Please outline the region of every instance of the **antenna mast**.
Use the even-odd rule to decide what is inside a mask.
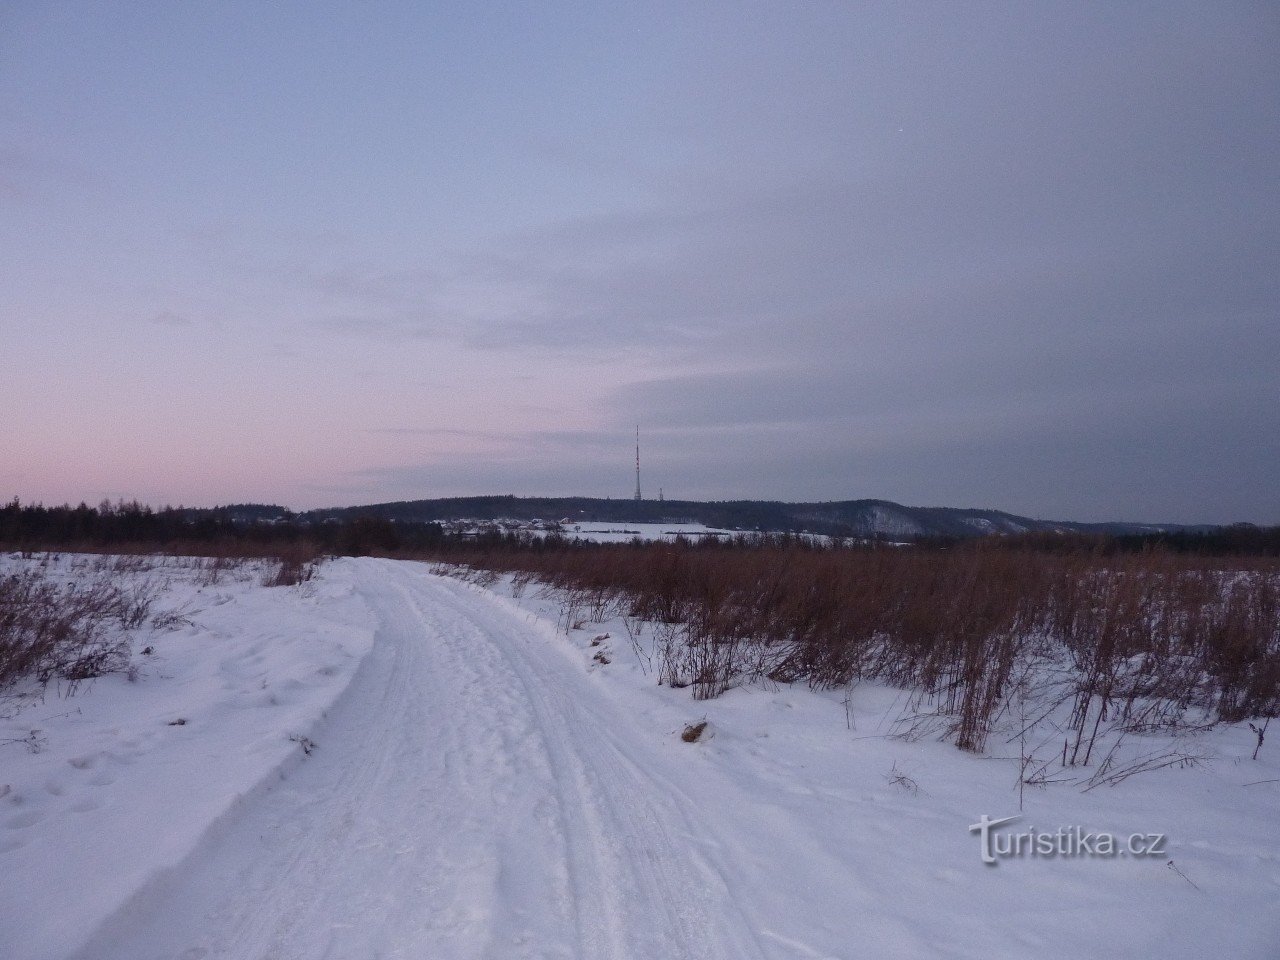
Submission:
[[[640,455],[639,432],[639,427],[637,424],[636,429],[636,486],[634,499],[641,502],[642,498],[640,483]]]

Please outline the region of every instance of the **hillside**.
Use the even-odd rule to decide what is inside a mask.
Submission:
[[[302,515],[312,520],[349,519],[358,515],[372,515],[399,522],[423,522],[459,519],[571,520],[575,522],[650,523],[696,522],[717,528],[817,533],[850,536],[925,537],[969,537],[990,534],[1038,531],[1064,531],[1121,534],[1155,532],[1190,528],[1171,524],[1157,525],[1121,522],[1085,523],[1031,519],[996,510],[906,506],[888,501],[871,499],[808,503],[790,503],[775,501],[644,501],[576,497],[554,498],[502,496],[427,499],[318,510]]]

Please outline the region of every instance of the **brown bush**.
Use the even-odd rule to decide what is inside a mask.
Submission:
[[[145,579],[125,585],[117,574],[145,569],[124,564],[118,569],[106,567],[84,578],[60,579],[42,566],[27,566],[0,577],[0,691],[23,678],[32,677],[43,684],[58,678],[67,682],[71,691],[79,682],[128,666],[128,642],[121,631],[143,624],[162,585]]]
[[[945,720],[945,732],[963,749],[980,751],[1017,686],[1033,671],[1061,680],[1047,695],[1070,707],[1064,763],[1088,765],[1097,737],[1106,729],[1147,730],[1178,724],[1188,709],[1225,721],[1280,712],[1280,562],[1273,558],[1209,557],[1161,552],[1120,553],[1091,546],[1050,550],[993,540],[934,548],[822,547],[786,537],[736,543],[577,544],[566,542],[479,545],[447,554],[449,561],[539,580],[564,592],[567,624],[621,613],[657,624],[660,683],[692,687],[695,697],[714,696],[736,683],[762,677],[832,689],[868,677],[913,689],[917,710]]]
[[[278,549],[274,562],[274,567],[269,569],[262,582],[264,586],[273,587],[298,585],[310,580],[314,575],[321,558],[316,545],[306,542],[298,542],[285,545]]]

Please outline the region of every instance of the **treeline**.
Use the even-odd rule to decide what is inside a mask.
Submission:
[[[534,498],[508,496],[466,497],[394,502],[315,512],[320,516],[346,518],[358,515],[405,521],[444,521],[465,518],[484,520],[504,518],[526,521],[569,519],[576,523],[667,523],[700,522],[710,527],[729,529],[787,531],[851,536],[856,528],[838,515],[823,517],[797,515],[797,506],[773,501],[731,501],[713,502],[670,500],[597,499],[584,497]]]
[[[268,517],[265,510],[248,518],[238,508],[202,509],[170,508],[155,509],[136,502],[103,503],[94,508],[87,505],[47,507],[39,504],[23,504],[16,498],[0,508],[0,548],[10,550],[156,551],[197,555],[278,555],[282,552],[351,555],[437,548],[445,536],[439,524],[395,524],[382,518],[361,516],[316,523],[280,509],[278,517]]]
[[[1101,555],[1153,552],[1184,554],[1206,557],[1280,557],[1280,527],[1258,527],[1248,523],[1215,528],[1130,534],[1117,534],[1070,532],[1036,532],[989,536],[985,538],[929,537],[918,538],[911,542],[918,548],[952,549],[981,540],[997,548],[1063,554],[1085,551]]]
[[[1201,532],[1177,531],[1115,537],[1117,548],[1129,551],[1157,549],[1202,555],[1258,556],[1280,557],[1280,527],[1258,527],[1246,524],[1239,524]]]
[[[360,555],[375,553],[408,555],[468,552],[481,543],[486,550],[537,552],[574,546],[587,550],[599,545],[588,542],[519,532],[448,537],[438,521],[399,522],[379,512],[344,511],[339,515],[296,514],[282,507],[254,504],[209,508],[152,508],[134,501],[103,502],[97,506],[23,504],[16,498],[0,507],[0,549],[19,550],[176,550],[184,548],[194,554],[264,554],[282,545],[310,545],[317,554]],[[982,537],[917,537],[910,542],[915,550],[955,550],[980,541],[1000,549],[1052,553],[1089,552],[1100,555],[1154,551],[1203,556],[1280,557],[1280,528],[1240,524],[1226,527],[1137,534],[1042,532]],[[845,536],[816,537],[791,533],[746,533],[733,537],[707,538],[705,544],[755,550],[779,544],[801,545],[811,549],[847,548],[862,549],[888,548],[876,538]]]

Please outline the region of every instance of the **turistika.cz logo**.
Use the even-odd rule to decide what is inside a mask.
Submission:
[[[971,824],[968,829],[979,834],[982,862],[996,866],[1001,859],[1018,858],[1161,858],[1165,856],[1166,835],[1157,833],[1136,833],[1121,837],[1107,832],[1090,831],[1078,826],[1061,827],[1055,831],[1042,831],[1033,826],[1017,831],[1003,831],[999,829],[1022,819],[1021,815],[993,819],[983,813],[978,823]]]

